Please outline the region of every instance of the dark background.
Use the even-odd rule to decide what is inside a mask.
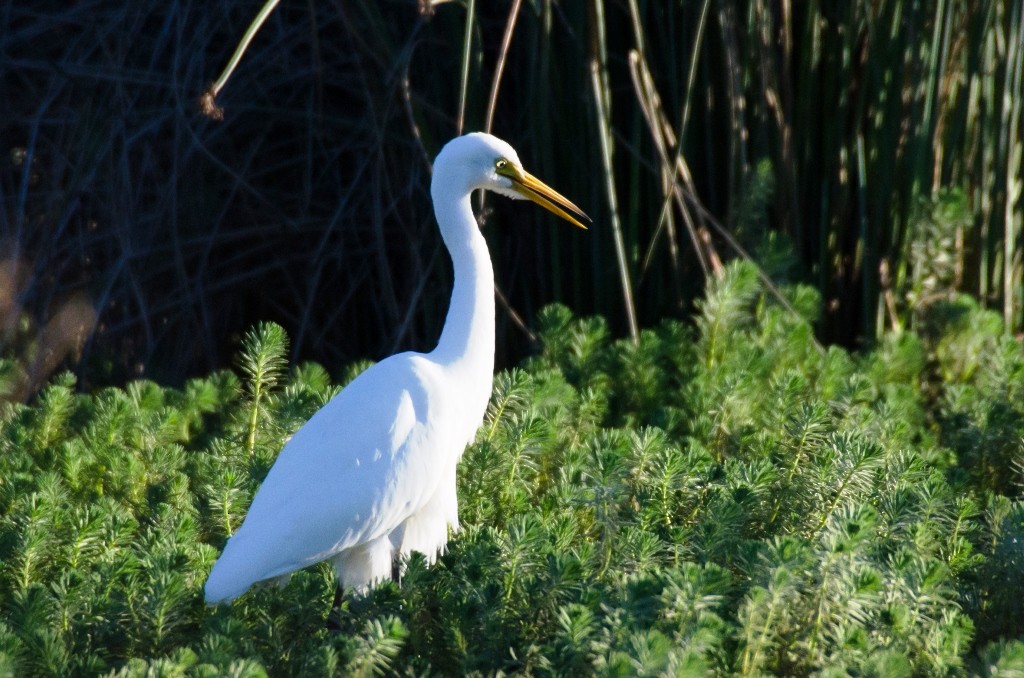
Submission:
[[[514,145],[528,169],[572,199],[595,219],[590,232],[580,232],[532,205],[491,197],[485,201],[485,230],[505,304],[499,304],[498,366],[511,365],[532,349],[530,328],[540,307],[557,300],[580,314],[603,314],[618,337],[630,334],[606,186],[615,185],[625,263],[639,326],[686,315],[721,261],[749,252],[772,279],[812,282],[823,295],[817,326],[821,340],[855,346],[910,323],[929,300],[964,291],[1003,313],[1007,330],[1021,329],[1021,246],[1022,50],[1007,47],[1024,41],[1020,3],[963,3],[587,2],[476,3],[466,45],[467,5],[448,1],[427,11],[416,2],[282,2],[261,31],[217,102],[226,110],[222,123],[201,116],[199,94],[219,74],[258,7],[256,3],[81,0],[5,4],[0,11],[0,336],[7,397],[25,399],[60,365],[74,366],[87,386],[143,375],[169,384],[231,363],[241,335],[258,320],[275,320],[289,331],[294,359],[316,359],[335,372],[354,359],[432,348],[447,308],[450,273],[429,205],[429,161],[464,121],[465,131],[484,129],[498,61],[505,58],[491,130]],[[643,109],[656,89],[664,124],[680,137],[688,176],[658,152]],[[631,74],[631,49],[652,74],[646,90]],[[612,140],[614,162],[608,167],[600,150],[602,133]],[[518,10],[508,52],[501,42],[513,10]],[[598,115],[595,91],[605,91],[606,118]],[[607,88],[595,90],[592,66]]]

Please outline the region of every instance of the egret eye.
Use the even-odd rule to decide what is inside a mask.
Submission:
[[[495,166],[496,170],[502,170],[506,168],[508,164],[508,160],[501,158],[495,162]]]

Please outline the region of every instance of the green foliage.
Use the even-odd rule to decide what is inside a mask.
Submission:
[[[261,422],[267,419],[265,410],[268,393],[277,385],[287,366],[287,337],[281,326],[271,323],[262,323],[245,338],[240,364],[241,369],[246,378],[243,383],[248,407],[248,426],[246,438],[246,449],[251,456],[255,452],[257,431]]]
[[[574,318],[561,306],[542,312],[543,350],[519,368],[496,375],[492,399],[476,441],[467,449],[459,473],[462,529],[433,568],[414,555],[400,583],[382,583],[364,597],[347,597],[326,623],[335,587],[325,564],[295,574],[287,586],[256,588],[229,606],[205,607],[201,587],[224,541],[243,519],[246,507],[286,436],[337,391],[322,368],[307,363],[285,372],[283,331],[271,325],[258,326],[242,343],[241,378],[221,372],[170,390],[145,381],[82,395],[69,375],[56,378],[31,406],[8,405],[0,413],[0,675],[219,676],[312,675],[642,675],[1015,675],[1024,669],[1019,621],[1024,615],[1024,504],[1021,500],[1024,347],[1001,334],[969,303],[920,335],[903,331],[860,356],[818,347],[809,328],[816,295],[802,287],[782,290],[798,315],[777,305],[748,265],[732,265],[708,292],[694,327],[669,322],[641,333],[639,344],[612,340],[602,320]],[[975,360],[963,360],[971,346],[988,346]]]
[[[970,226],[970,212],[963,192],[946,190],[939,193],[935,199],[922,204],[914,222],[908,243],[909,253],[904,259],[910,271],[905,294],[910,311],[917,313],[940,300],[948,298],[957,289],[960,261],[957,241]]]
[[[1024,643],[1013,639],[1013,641],[993,643],[986,647],[980,655],[976,670],[979,675],[987,675],[1011,678],[1021,678],[1024,674]]]

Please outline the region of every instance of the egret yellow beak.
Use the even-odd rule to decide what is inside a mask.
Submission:
[[[552,188],[524,170],[509,162],[496,169],[497,173],[511,180],[513,189],[522,196],[540,205],[558,216],[583,229],[588,228],[581,220],[592,221],[580,208]]]

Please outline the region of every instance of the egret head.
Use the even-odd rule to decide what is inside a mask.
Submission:
[[[477,189],[491,190],[514,199],[528,199],[533,201],[580,228],[586,228],[581,220],[591,221],[583,211],[566,198],[524,170],[516,152],[507,142],[485,133],[470,133],[452,140],[440,152],[435,162],[432,191],[449,190],[465,193]]]

